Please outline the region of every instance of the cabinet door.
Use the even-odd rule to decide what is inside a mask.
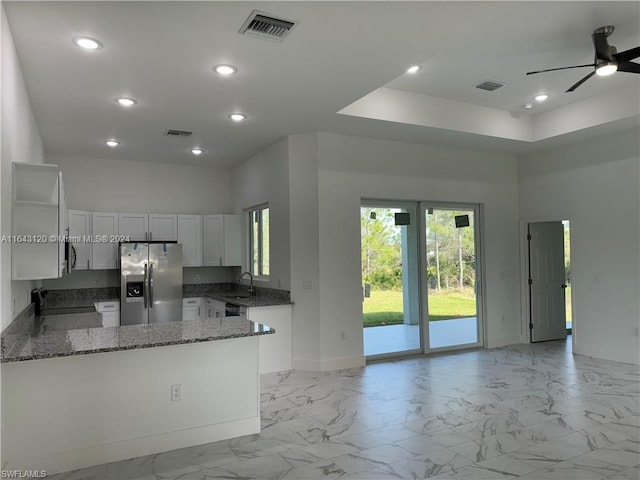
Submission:
[[[61,172],[59,172],[59,212],[58,216],[59,222],[58,234],[59,238],[66,237],[69,233],[69,228],[68,224],[66,200]],[[58,248],[59,278],[69,273],[70,265],[66,266],[65,251],[66,246],[64,241],[58,241]]]
[[[224,223],[222,215],[205,215],[203,219],[203,239],[204,243],[203,252],[203,262],[205,266],[219,266],[224,265],[223,261],[224,251]]]
[[[241,215],[223,215],[224,232],[223,265],[228,266],[241,266],[242,260]]]
[[[91,249],[92,245],[89,239],[91,232],[91,213],[86,211],[68,210],[69,235],[76,251],[76,259],[75,270],[86,270],[90,268]]]
[[[196,307],[190,306],[184,307],[183,305],[182,312],[182,320],[185,321],[194,321],[199,319],[199,313],[200,307],[194,306]]]
[[[120,311],[109,311],[101,313],[102,319],[102,326],[106,328],[111,327],[115,327],[120,326]]]
[[[118,243],[114,241],[110,237],[118,235],[118,213],[97,212],[92,213],[92,234],[94,241],[91,254],[91,268],[95,270],[102,269],[114,269],[118,268]]]
[[[148,240],[148,214],[130,213],[118,213],[118,227],[119,235],[129,238],[130,241],[143,241]]]
[[[149,228],[149,240],[158,241],[178,241],[178,230],[177,215],[153,214],[149,214],[148,222]]]
[[[190,267],[203,266],[202,256],[203,258],[202,239],[202,215],[178,215],[178,242],[182,244],[183,254],[183,266]]]
[[[204,215],[204,235],[203,233],[204,243],[203,253],[205,266],[238,266],[242,264],[241,215]]]

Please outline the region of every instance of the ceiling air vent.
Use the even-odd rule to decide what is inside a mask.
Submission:
[[[169,129],[164,134],[164,136],[186,137],[188,137],[192,135],[192,131],[185,131],[181,130]]]
[[[479,84],[475,85],[475,88],[488,91],[493,91],[504,86],[504,84],[491,80],[485,80],[485,81]]]
[[[280,41],[286,37],[295,24],[294,22],[262,12],[254,10],[240,29],[238,33],[245,34],[249,34],[264,38]]]

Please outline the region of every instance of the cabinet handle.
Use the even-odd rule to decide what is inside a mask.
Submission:
[[[88,261],[87,259],[87,269],[90,269],[89,259]]]
[[[113,308],[114,306],[114,304],[109,304],[111,305],[103,305],[103,308]]]
[[[202,316],[201,315],[201,311],[199,306],[198,308],[198,317]]]
[[[152,232],[149,232],[149,241],[152,241]]]
[[[220,261],[219,265],[222,266],[223,265],[222,261],[222,257],[220,257],[219,261],[220,259]]]

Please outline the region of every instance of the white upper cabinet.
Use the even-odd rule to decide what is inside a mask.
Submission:
[[[149,214],[148,224],[149,226],[149,240],[158,241],[178,241],[178,216],[169,214]]]
[[[148,240],[148,214],[128,213],[118,213],[118,234],[132,241],[143,241]]]
[[[203,218],[203,236],[204,244],[203,253],[204,257],[203,262],[205,266],[238,266],[242,264],[241,215],[205,215]]]
[[[75,210],[68,210],[68,215],[69,235],[76,251],[76,257],[75,270],[86,270],[90,268],[91,251],[92,245],[89,239],[92,232],[91,225],[92,216],[90,212]]]
[[[183,266],[188,267],[195,267],[203,265],[203,252],[202,243],[203,237],[202,230],[203,220],[201,215],[178,215],[178,242],[182,244],[183,262]]]
[[[108,212],[93,212],[92,217],[92,233],[94,242],[91,249],[91,268],[95,270],[102,269],[114,269],[118,268],[118,255],[119,253],[117,237],[119,236],[118,223],[118,213]]]
[[[12,235],[10,239],[12,246],[12,279],[19,280],[58,278],[62,275],[61,267],[64,263],[64,245],[59,240],[65,233],[64,205],[60,206],[60,187],[61,177],[57,165],[19,163],[12,163],[13,190]]]
[[[132,213],[119,213],[119,235],[129,239],[131,241],[177,241],[177,215],[154,214]]]

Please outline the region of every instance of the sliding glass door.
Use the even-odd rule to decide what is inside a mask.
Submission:
[[[481,345],[481,323],[479,319],[480,308],[479,273],[477,230],[477,208],[441,207],[427,205],[423,206],[425,230],[426,278],[426,291],[428,318],[428,340],[429,350]]]
[[[363,201],[361,208],[361,252],[364,355],[369,358],[474,347],[483,345],[480,279],[479,206],[474,205],[381,201]]]
[[[421,351],[420,309],[419,298],[418,275],[417,208],[415,204],[405,205],[398,203],[378,203],[372,202],[361,206],[361,243],[363,294],[363,338],[365,355],[370,357],[375,356]]]

